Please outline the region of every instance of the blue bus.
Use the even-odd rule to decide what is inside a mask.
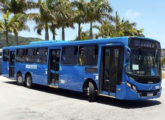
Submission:
[[[34,84],[37,84],[56,88],[60,88],[74,91],[81,92],[88,97],[89,101],[93,101],[96,96],[105,96],[114,98],[122,100],[141,100],[146,99],[159,98],[161,95],[161,47],[159,42],[155,40],[143,37],[119,37],[115,38],[111,38],[91,40],[79,41],[46,41],[32,42],[27,45],[12,46],[8,47],[4,47],[2,51],[2,75],[16,80],[19,85],[25,84],[28,88],[32,88]]]

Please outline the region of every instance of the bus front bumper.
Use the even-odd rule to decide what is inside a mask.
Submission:
[[[162,95],[161,94],[162,88],[149,90],[135,90],[127,86],[124,86],[124,84],[122,88],[121,86],[117,88],[116,97],[117,99],[126,100],[144,100],[158,98]],[[120,87],[120,92],[119,90]]]

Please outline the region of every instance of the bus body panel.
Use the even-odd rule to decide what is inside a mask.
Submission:
[[[2,68],[1,66],[2,75],[6,77],[9,77],[9,62],[2,62],[1,64]]]
[[[22,73],[22,76],[25,83],[25,75],[28,73],[30,73],[32,77],[33,81],[33,83],[43,85],[45,85],[46,87],[47,83],[47,65],[42,64],[38,65],[40,64],[36,64],[26,63],[27,64],[23,63],[16,63],[16,66],[19,66],[17,67],[15,67],[15,77],[17,73],[20,72]],[[15,78],[16,80],[16,77]]]
[[[82,91],[82,84],[84,80],[83,77],[84,68],[77,66],[71,66],[61,65],[60,80],[59,87],[65,86],[63,85],[66,84],[65,87],[65,88],[76,91]]]
[[[30,73],[32,77],[33,83],[46,86],[49,85],[48,80],[48,75],[49,55],[49,51],[52,49],[60,49],[61,51],[60,55],[59,74],[59,80],[57,86],[60,88],[76,91],[81,92],[83,92],[83,85],[85,81],[89,79],[93,80],[96,84],[98,90],[100,90],[100,73],[100,66],[102,50],[103,47],[123,46],[124,49],[123,54],[124,55],[123,60],[123,64],[121,84],[117,84],[116,87],[115,93],[113,92],[108,92],[103,90],[99,91],[100,96],[102,94],[114,97],[118,99],[125,100],[139,100],[155,98],[159,98],[161,94],[161,82],[153,84],[145,84],[139,83],[134,80],[126,74],[125,69],[126,65],[126,56],[127,52],[130,48],[128,46],[128,41],[129,37],[123,37],[119,38],[115,38],[96,40],[87,41],[69,42],[51,42],[53,43],[46,41],[44,45],[43,43],[45,42],[38,43],[40,42],[35,42],[28,45],[17,46],[5,47],[2,49],[7,49],[14,50],[22,48],[26,48],[24,49],[30,48],[47,47],[48,49],[47,63],[46,64],[26,63],[21,63],[15,62],[15,70],[14,68],[15,74],[15,80],[16,78],[16,74],[20,71],[22,74],[24,82],[26,73]],[[61,64],[61,59],[62,47],[64,46],[68,46],[72,45],[79,46],[82,45],[98,45],[98,61],[97,66],[95,66],[97,68],[97,72],[93,73],[85,72],[86,68],[90,68],[94,66],[82,66],[78,65],[65,65]],[[159,89],[159,91],[157,95],[153,96],[149,96],[143,97],[139,95],[139,93],[126,85],[126,82],[130,82],[132,85],[136,86],[137,89],[143,91],[154,91]],[[6,77],[9,77],[9,62],[4,62],[2,59],[2,75]],[[150,39],[146,38],[146,39],[151,40],[153,39]],[[138,38],[142,38],[140,37],[135,37]]]

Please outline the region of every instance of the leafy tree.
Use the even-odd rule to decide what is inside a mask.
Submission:
[[[26,20],[27,21],[26,17],[27,19],[26,12],[25,14],[26,10],[34,8],[37,8],[37,4],[32,0],[1,0],[0,3],[0,8],[1,8],[0,10],[5,13],[8,11],[11,13],[14,13],[14,18],[12,19],[18,20],[19,24],[16,24],[18,25],[14,27],[16,27],[13,32],[14,32],[15,36],[15,41],[17,45],[18,43],[18,35],[19,31],[24,30],[29,30],[28,26],[26,25],[25,24]]]
[[[144,36],[143,33],[143,29],[138,30],[136,27],[136,23],[130,23],[130,21],[128,20],[121,19],[123,20],[121,20],[117,12],[116,13],[116,14],[114,18],[114,24],[115,30],[113,34],[113,37],[124,36]]]
[[[13,32],[15,36],[15,41],[17,46],[19,44],[18,39],[19,31],[23,30],[27,30],[30,31],[29,27],[25,24],[25,22],[27,18],[28,17],[24,14],[18,13],[20,14],[15,14],[14,17],[15,20],[18,24],[17,23]]]
[[[108,37],[112,37],[127,36],[144,36],[143,33],[143,29],[138,30],[136,27],[136,23],[130,23],[129,20],[125,20],[123,19],[121,20],[117,12],[116,13],[116,14],[113,21],[104,21],[101,25],[101,26],[96,25],[94,26],[93,27],[99,30],[98,36],[100,37],[104,37],[104,38]]]
[[[31,17],[28,18],[32,18],[36,21],[37,25],[35,28],[36,30],[37,28],[37,33],[41,34],[41,32],[44,28],[45,30],[45,39],[49,39],[49,28],[53,34],[53,39],[55,39],[55,28],[57,28],[61,27],[62,29],[62,39],[65,40],[65,28],[70,26],[73,27],[73,17],[74,12],[73,11],[69,0],[47,0],[43,2],[41,1],[43,0],[39,0],[39,4],[40,14],[31,14]]]
[[[87,19],[90,24],[90,37],[92,40],[93,36],[93,23],[97,21],[100,22],[104,21],[102,20],[109,18],[107,19],[112,19],[112,16],[110,14],[112,11],[112,9],[109,3],[108,4],[108,0],[89,0],[91,1],[87,3],[86,11]]]
[[[8,36],[9,32],[19,31],[17,30],[17,26],[19,25],[19,23],[16,18],[15,16],[11,18],[10,16],[10,12],[7,10],[5,14],[3,16],[3,20],[0,21],[0,31],[4,33],[6,37],[6,43],[7,47],[9,42],[8,41]]]
[[[81,32],[81,36],[81,40],[86,40],[90,39],[89,36],[89,31],[83,31],[85,32]],[[78,35],[75,39],[75,41],[79,41],[80,39],[78,39]]]
[[[25,11],[29,9],[36,8],[37,8],[37,4],[32,0],[1,0],[0,3],[0,7],[1,9],[0,10],[4,12],[6,12],[8,10],[12,13],[16,14],[19,13],[24,13],[25,15]]]
[[[56,31],[57,30],[55,29],[60,27],[56,24],[53,23],[53,22],[49,25],[49,28],[52,33],[52,39],[55,40]]]
[[[115,29],[115,27],[111,24],[112,23],[108,21],[104,21],[101,25],[102,26],[95,25],[92,27],[98,29],[99,32],[97,36],[100,37],[104,38],[113,36]]]
[[[44,28],[45,32],[45,40],[49,40],[49,24],[51,21],[54,22],[55,25],[55,21],[54,21],[50,11],[48,7],[48,0],[44,1],[44,2],[41,0],[38,1],[39,13],[31,13],[28,15],[28,19],[33,20],[36,22],[36,26],[35,29],[36,29],[38,34],[41,34],[41,32]]]
[[[48,4],[50,11],[51,9],[51,12],[58,25],[58,26],[62,28],[62,40],[65,40],[65,28],[68,27],[72,27],[73,29],[74,17],[74,12],[72,8],[71,2],[68,0],[49,0],[49,6]]]
[[[85,0],[74,0],[76,1],[72,2],[73,7],[75,11],[75,13],[74,22],[78,24],[78,35],[77,40],[81,40],[81,25],[82,23],[86,23],[87,22],[86,13],[85,14],[86,10],[87,2],[86,4]]]

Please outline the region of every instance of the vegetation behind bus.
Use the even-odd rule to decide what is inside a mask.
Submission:
[[[36,41],[40,41],[42,40],[38,38],[24,37],[18,36],[18,39],[19,45],[25,45],[30,43],[28,42]],[[0,33],[0,48],[4,47],[5,45],[6,47],[5,41],[6,39],[4,34],[2,33]],[[9,46],[13,46],[17,44],[16,43],[14,40],[15,38],[16,37],[10,34],[9,35]]]
[[[62,39],[65,40],[65,28],[71,27],[74,28],[74,24],[78,24],[78,35],[75,40],[82,40],[92,38],[105,37],[128,36],[144,36],[143,33],[143,29],[137,29],[136,27],[136,23],[131,23],[129,20],[121,19],[120,18],[116,11],[116,16],[112,16],[112,12],[113,10],[110,3],[108,3],[108,0],[91,0],[87,2],[88,1],[82,0],[75,0],[71,2],[70,0],[61,0],[63,1],[55,0],[39,0],[36,2],[33,0],[22,0],[18,1],[14,0],[3,0],[1,1],[0,2],[0,7],[1,7],[0,11],[4,13],[4,16],[8,16],[8,19],[4,18],[4,20],[1,20],[0,25],[0,31],[6,34],[6,41],[6,45],[10,45],[7,41],[8,36],[7,34],[9,33],[13,33],[15,34],[15,42],[18,43],[17,39],[19,31],[24,30],[28,30],[28,26],[25,25],[26,21],[31,20],[32,20],[36,21],[36,25],[35,29],[36,29],[38,34],[41,34],[43,29],[45,32],[45,40],[49,40],[49,30],[53,33],[52,39],[55,39],[56,31],[56,29],[61,28],[62,28]],[[88,31],[86,32],[82,31],[81,23],[82,24],[86,23],[90,23],[89,32]],[[39,13],[26,13],[27,9],[28,10],[34,8],[35,8],[39,9]],[[93,28],[97,28],[99,30],[98,33],[93,34]],[[11,23],[13,24],[4,24],[5,20],[13,22]],[[97,27],[93,24],[97,22]],[[10,13],[14,13],[14,16],[9,14]],[[9,41],[13,41],[14,39],[9,39]],[[9,30],[3,28],[9,28],[10,26]]]

